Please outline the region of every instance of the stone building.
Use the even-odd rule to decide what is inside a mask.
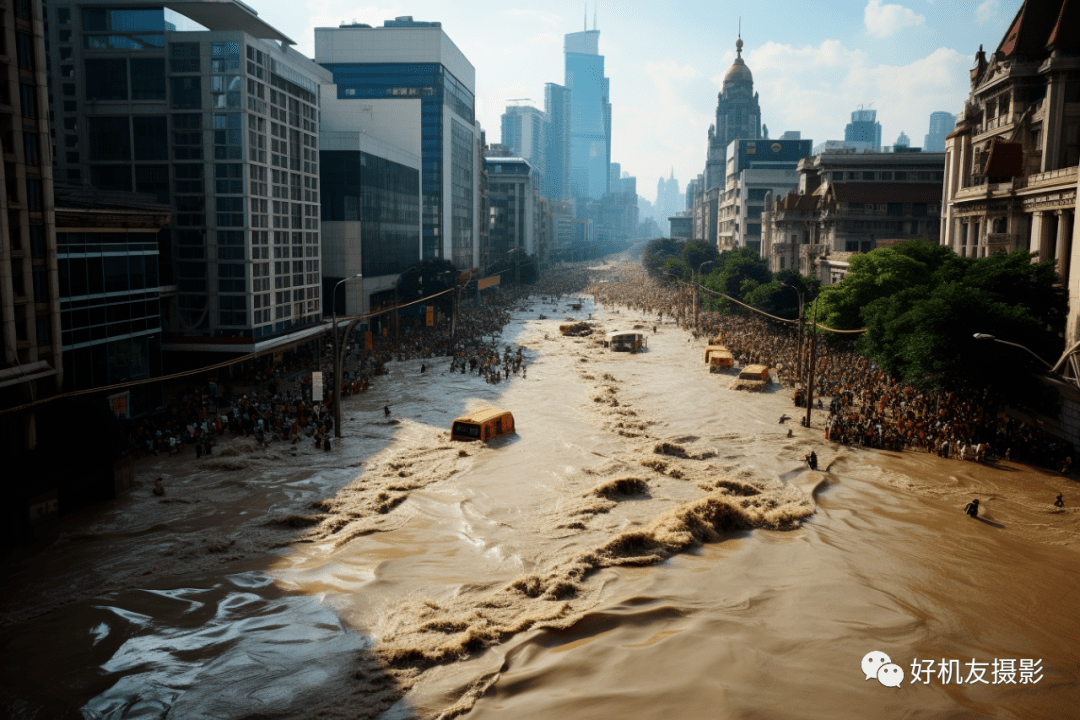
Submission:
[[[1072,255],[1080,246],[1075,222],[1080,158],[1080,39],[1080,4],[1064,0],[1025,0],[996,50],[988,56],[980,46],[970,77],[972,90],[955,129],[946,139],[946,175],[941,241],[960,255],[981,257],[1025,247],[1044,260],[1055,259],[1069,293],[1070,310],[1067,335],[1070,342],[1080,338],[1080,277],[1071,271],[1080,264]]]
[[[834,253],[868,252],[884,241],[925,237],[938,242],[944,154],[915,152],[883,153],[835,152],[809,157],[799,162],[799,190],[775,201],[762,219],[763,237],[762,253],[773,271],[793,268],[806,275],[817,274],[824,285],[840,278],[828,257]]]

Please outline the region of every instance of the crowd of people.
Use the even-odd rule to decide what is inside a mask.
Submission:
[[[1046,432],[1039,421],[1027,422],[1006,414],[1004,405],[983,388],[966,391],[921,390],[906,386],[854,351],[854,339],[820,337],[816,339],[812,395],[829,403],[824,437],[832,442],[894,450],[916,450],[964,460],[982,461],[995,457],[1024,461],[1064,471],[1072,463],[1073,448]],[[619,281],[594,284],[588,291],[602,304],[641,313],[643,320],[662,322],[665,317],[685,328],[696,338],[706,338],[725,344],[742,364],[762,363],[772,368],[775,379],[789,387],[800,387],[792,395],[795,406],[805,407],[810,332],[800,349],[797,323],[776,321],[746,309],[723,315],[703,309],[686,284],[652,282],[642,268],[625,271]]]
[[[226,381],[214,373],[178,391],[152,415],[127,423],[128,449],[137,455],[180,454],[193,447],[197,457],[210,453],[223,436],[253,437],[259,444],[313,442],[316,448],[332,450],[333,418],[333,341],[328,335],[274,356],[266,355],[234,365]],[[449,371],[474,374],[493,384],[508,380],[511,374],[526,377],[527,363],[522,348],[501,344],[502,328],[509,322],[511,311],[531,307],[534,295],[541,295],[540,303],[557,305],[562,297],[580,291],[588,283],[588,272],[583,265],[569,265],[545,274],[535,285],[486,290],[482,304],[463,302],[452,337],[449,318],[441,318],[430,328],[422,318],[398,318],[393,332],[373,335],[370,349],[364,349],[364,339],[359,332],[344,338],[344,327],[339,328],[339,339],[346,343],[341,387],[343,399],[368,390],[379,376],[389,373],[389,362],[450,357]],[[313,398],[313,371],[321,371],[326,382],[321,397]]]

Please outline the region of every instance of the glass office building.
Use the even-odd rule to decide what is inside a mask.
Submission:
[[[570,92],[570,112],[569,171],[572,197],[600,199],[609,192],[609,169],[611,154],[611,105],[609,101],[609,80],[604,75],[604,57],[598,53],[599,31],[593,30],[565,35],[565,86]]]
[[[50,3],[50,96],[58,178],[104,190],[148,192],[177,209],[171,223],[160,235],[163,265],[161,284],[178,288],[163,306],[165,349],[237,352],[295,339],[297,330],[314,328],[321,318],[321,287],[318,168],[320,84],[329,81],[329,73],[287,47],[291,41],[238,2],[183,3],[184,16],[152,2],[136,8],[92,0]]]
[[[358,24],[316,29],[316,60],[333,74],[338,100],[359,101],[370,100],[419,99],[421,107],[422,219],[421,257],[445,257],[461,268],[473,267],[478,254],[478,166],[474,91],[475,69],[441,29],[440,24],[398,19],[378,28]]]

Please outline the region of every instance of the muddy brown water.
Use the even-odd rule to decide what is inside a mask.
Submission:
[[[8,567],[4,584],[0,709],[19,718],[213,718],[290,717],[655,718],[1068,717],[1080,703],[1080,512],[1080,488],[1070,479],[1010,462],[991,467],[919,454],[847,449],[825,443],[820,423],[810,430],[776,423],[791,408],[787,392],[748,393],[729,389],[735,376],[708,374],[697,342],[666,322],[639,355],[606,353],[592,337],[561,338],[557,326],[593,314],[604,331],[641,321],[637,312],[536,304],[516,314],[502,337],[526,347],[528,376],[492,386],[472,375],[447,374],[448,360],[398,362],[370,393],[346,402],[345,440],[330,454],[302,445],[263,450],[236,439],[210,459],[154,458],[139,466],[140,487],[109,506],[66,521],[58,543]],[[518,432],[485,445],[450,443],[447,429],[454,416],[489,404],[514,411]],[[885,653],[905,674],[899,688],[865,678],[860,662],[871,650]],[[911,681],[915,660],[935,662],[929,683]],[[960,510],[971,497],[982,498],[982,520],[967,519]],[[954,659],[966,683],[939,675],[939,666]],[[806,470],[801,458],[813,448],[825,473]],[[157,476],[165,477],[165,500],[149,493]],[[1066,494],[1064,512],[1050,505],[1058,491]],[[1038,668],[1025,683],[1021,660]]]

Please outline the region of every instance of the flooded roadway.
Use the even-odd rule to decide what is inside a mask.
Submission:
[[[1080,702],[1079,492],[1074,481],[1012,463],[992,467],[920,454],[847,449],[825,443],[822,430],[776,423],[791,406],[787,392],[747,393],[728,389],[733,376],[708,374],[699,343],[671,324],[662,324],[645,354],[608,354],[592,338],[560,338],[557,324],[592,312],[601,331],[647,323],[634,313],[585,306],[579,313],[535,303],[530,312],[515,312],[502,338],[525,347],[529,376],[490,386],[475,375],[447,374],[449,360],[400,362],[368,393],[345,402],[345,439],[332,453],[275,445],[268,452],[236,439],[209,460],[155,458],[141,466],[142,486],[109,507],[69,521],[58,544],[11,569],[5,582],[0,708],[23,718],[435,717],[467,712],[471,718],[722,717],[728,718],[1063,717]],[[483,446],[450,444],[446,430],[454,416],[490,404],[514,411],[518,433]],[[885,687],[859,669],[864,654],[883,651],[905,672],[901,687]],[[935,661],[928,683],[911,683],[913,661]],[[982,498],[984,521],[970,520],[960,510],[971,497]],[[993,673],[993,661],[1016,660],[1015,683]],[[956,659],[965,683],[939,675],[939,665]],[[801,458],[813,448],[829,473],[806,470]],[[1039,683],[1025,682],[1020,660],[1037,662]],[[165,502],[148,492],[156,476],[165,476]],[[1050,505],[1057,492],[1065,492],[1065,512]]]

